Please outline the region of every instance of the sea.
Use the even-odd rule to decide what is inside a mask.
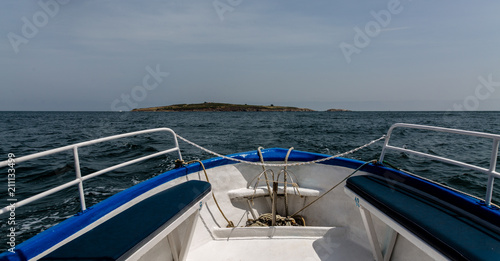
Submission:
[[[436,112],[378,111],[354,112],[0,112],[0,161],[7,160],[72,144],[117,134],[153,128],[168,127],[181,136],[217,153],[226,154],[255,150],[259,147],[270,148],[278,147],[332,155],[338,154],[361,146],[386,134],[391,125],[399,122],[429,125],[500,134],[500,112],[479,111],[459,112]],[[75,179],[74,157],[71,150],[27,162],[17,163],[11,167],[0,168],[0,202],[2,207]],[[8,234],[10,229],[15,228],[15,239],[18,244],[80,211],[79,190],[74,186],[25,206],[15,209],[13,225],[11,213],[0,215],[0,235]],[[492,149],[492,140],[483,138],[465,137],[453,134],[431,133],[427,131],[396,128],[389,144],[436,155],[443,156],[488,168]],[[168,133],[156,133],[150,135],[121,139],[78,149],[82,176],[124,161],[170,148],[174,145],[172,135]],[[389,152],[385,160],[394,166],[466,192],[481,198],[485,197],[487,178],[484,174],[399,152]],[[174,163],[178,156],[173,153],[119,169],[85,182],[84,189],[87,208],[120,191],[174,168]],[[380,141],[345,157],[366,161],[378,159],[384,141]],[[178,141],[184,160],[207,159],[214,156],[184,142]],[[493,202],[500,203],[500,183],[494,188]],[[7,237],[3,237],[6,244],[0,244],[0,250],[7,250]],[[15,172],[15,181],[7,181],[10,172]]]

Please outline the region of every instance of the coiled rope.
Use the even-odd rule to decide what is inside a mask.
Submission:
[[[330,160],[338,157],[342,157],[349,154],[353,153],[359,150],[369,146],[385,138],[386,134],[377,139],[373,140],[368,143],[356,148],[343,153],[337,154],[332,156],[311,161],[306,162],[286,163],[285,164],[281,163],[272,163],[254,162],[228,157],[210,150],[203,147],[193,142],[186,139],[180,135],[176,134],[177,137],[185,142],[206,152],[215,156],[223,158],[229,160],[247,164],[260,166],[279,167],[296,166],[307,165],[317,163]]]

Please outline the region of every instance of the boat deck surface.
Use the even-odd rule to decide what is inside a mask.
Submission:
[[[360,246],[354,242],[343,236],[331,235],[326,234],[322,237],[315,238],[311,237],[297,238],[262,238],[224,239],[213,240],[189,252],[187,259],[191,261],[198,260],[267,260],[304,260],[308,261],[319,260],[372,260],[373,256],[369,250]]]

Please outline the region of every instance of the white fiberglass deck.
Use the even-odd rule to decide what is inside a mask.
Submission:
[[[186,260],[292,260],[371,260],[372,256],[371,252],[365,248],[346,238],[343,229],[339,229],[331,228],[331,230],[326,230],[324,236],[303,236],[289,236],[263,237],[218,238],[207,243],[189,252]],[[262,228],[266,230],[273,230],[273,228]],[[250,233],[252,231],[245,231]]]

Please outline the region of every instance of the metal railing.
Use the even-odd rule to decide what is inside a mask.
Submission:
[[[174,131],[169,128],[154,128],[156,129],[151,129],[133,132],[111,136],[74,144],[50,150],[21,157],[15,159],[16,164],[26,161],[65,151],[71,150],[73,151],[76,179],[20,201],[15,203],[15,207],[17,208],[67,188],[74,185],[78,185],[81,207],[82,211],[86,210],[85,197],[83,187],[83,182],[87,180],[119,168],[162,155],[172,152],[177,151],[180,160],[182,160],[182,156],[179,147],[177,137]],[[175,146],[176,147],[128,161],[97,171],[84,176],[81,175],[78,148],[112,140],[132,136],[157,132],[163,132],[161,131],[171,132],[174,138]],[[8,206],[0,209],[0,215],[9,211],[11,206]],[[0,164],[0,168],[4,167],[9,165],[9,161],[2,161]]]
[[[500,135],[455,129],[431,126],[401,123],[397,123],[391,126],[387,134],[385,142],[383,146],[379,161],[382,162],[387,150],[393,150],[412,154],[436,160],[447,163],[466,168],[484,173],[488,175],[487,187],[485,199],[486,206],[490,206],[492,197],[493,190],[494,178],[500,178],[500,173],[496,172]],[[393,129],[399,127],[418,129],[442,132],[458,134],[492,139],[493,141],[489,168],[485,168],[439,156],[432,155],[404,148],[388,145]]]

